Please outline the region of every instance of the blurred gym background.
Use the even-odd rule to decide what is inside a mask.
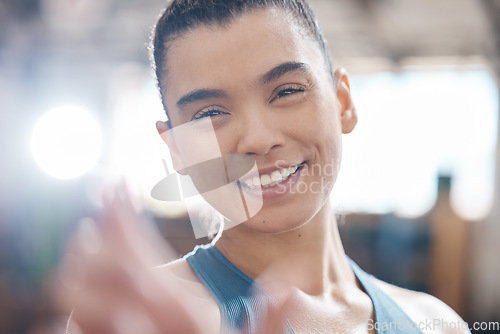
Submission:
[[[311,0],[333,53],[335,65],[345,67],[350,74],[351,87],[359,114],[358,128],[344,139],[344,155],[341,173],[332,198],[341,216],[341,230],[347,253],[369,272],[392,283],[433,294],[451,305],[466,321],[500,321],[500,221],[500,152],[498,147],[500,56],[500,0]],[[99,193],[103,183],[125,178],[136,193],[144,197],[149,214],[181,257],[195,245],[209,240],[195,240],[185,208],[181,204],[155,201],[148,195],[153,185],[165,176],[162,159],[168,159],[168,151],[155,132],[154,121],[165,118],[152,79],[148,56],[149,32],[165,0],[0,0],[0,334],[51,334],[64,332],[65,317],[54,310],[48,287],[67,237],[73,232],[79,220],[99,210]]]

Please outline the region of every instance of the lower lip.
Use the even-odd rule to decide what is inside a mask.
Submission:
[[[284,181],[271,187],[266,187],[251,189],[245,186],[241,186],[244,192],[254,196],[262,197],[263,200],[270,200],[284,196],[290,193],[293,186],[297,181],[300,177],[300,173],[303,166],[301,166],[296,172],[292,174]]]

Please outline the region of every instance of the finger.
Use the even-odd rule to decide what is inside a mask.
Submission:
[[[261,296],[256,298],[261,298],[266,301],[266,307],[260,309],[260,313],[257,314],[258,320],[258,328],[255,332],[266,334],[287,333],[286,327],[290,325],[286,318],[287,309],[290,307],[291,301],[291,296],[283,297],[277,301],[277,300],[270,296],[268,292],[263,290],[261,287],[257,288],[253,287],[253,294],[261,294]]]
[[[111,270],[103,271],[97,276],[101,279],[89,280],[83,289],[79,289],[63,294],[66,305],[77,305],[73,315],[73,321],[77,323],[84,333],[103,333],[112,332],[114,328],[132,328],[142,326],[149,331],[154,332],[154,328],[168,329],[167,333],[202,333],[203,320],[199,319],[199,315],[203,314],[203,310],[196,309],[196,302],[189,293],[180,287],[175,281],[164,276],[161,281],[151,273],[145,271],[141,278],[148,289],[149,293],[145,293],[133,279],[138,276],[132,277],[126,269],[115,267]],[[123,305],[132,305],[134,306],[123,309]],[[103,277],[109,275],[111,279]],[[140,333],[147,333],[145,330]]]
[[[126,246],[126,249],[132,251],[126,255],[136,258],[150,267],[159,265],[167,262],[177,257],[175,252],[168,246],[155,228],[153,224],[135,210],[133,202],[137,202],[137,200],[133,200],[126,187],[122,185],[115,188],[115,193],[113,198],[108,200],[103,210],[102,220],[104,221],[103,228],[106,235],[106,239],[119,248]]]
[[[147,311],[136,305],[128,304],[130,305],[120,305],[114,310],[113,310],[111,323],[116,332],[122,334],[135,334],[139,333],[150,334],[161,334],[167,332],[161,330]]]
[[[68,327],[72,327],[76,328],[83,334],[93,334],[97,333],[101,334],[137,334],[135,333],[153,334],[170,333],[170,331],[163,331],[148,314],[147,312],[136,305],[122,303],[114,306],[106,313],[106,317],[101,316],[97,317],[86,314],[79,308],[75,309],[73,313]]]
[[[203,329],[205,328],[208,321],[206,310],[202,309],[199,298],[186,288],[184,280],[174,275],[154,270],[153,276],[157,285],[153,285],[149,286],[150,290],[154,286],[155,299],[149,299],[149,303],[144,305],[156,318],[160,319],[163,328],[169,328],[172,333],[204,333]]]
[[[291,265],[285,259],[283,262],[270,264],[255,280],[255,284],[254,293],[264,293],[271,298],[269,307],[263,311],[261,323],[262,327],[258,332],[265,333],[282,333],[287,332],[286,327],[290,326],[286,316],[297,311],[294,307],[294,297],[298,288],[308,286],[304,270],[297,270],[296,266]],[[295,261],[300,262],[296,255],[289,261]]]
[[[122,314],[137,314],[133,323],[141,324],[152,323],[150,327],[153,333],[155,326],[169,333],[201,333],[203,326],[203,310],[196,309],[196,302],[184,288],[173,279],[158,276],[151,273],[151,266],[159,261],[158,253],[164,252],[153,239],[147,230],[148,222],[134,210],[131,200],[121,191],[112,198],[105,199],[103,212],[97,221],[85,220],[79,228],[76,235],[70,240],[68,247],[71,251],[63,260],[60,267],[61,287],[57,293],[59,304],[68,309],[76,305],[77,309],[74,317],[84,333],[110,333],[133,316],[127,317]],[[116,313],[117,305],[134,305],[139,311],[134,309]]]

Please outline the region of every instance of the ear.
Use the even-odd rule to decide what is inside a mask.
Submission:
[[[156,121],[156,128],[159,134],[163,140],[167,145],[170,151],[174,169],[181,175],[186,175],[187,173],[184,168],[183,162],[179,153],[172,134],[169,130],[170,128],[166,122],[162,121]]]
[[[347,75],[345,69],[340,68],[335,71],[337,97],[340,103],[340,113],[341,117],[342,133],[346,134],[351,132],[355,127],[357,123],[357,115],[355,107],[353,103],[350,91],[350,87]]]

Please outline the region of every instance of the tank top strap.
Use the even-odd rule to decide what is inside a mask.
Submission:
[[[348,258],[352,268],[358,280],[371,299],[374,307],[375,318],[375,322],[373,325],[377,330],[377,334],[422,334],[419,328],[395,302],[377,286],[374,280],[375,278],[361,269],[354,261]]]
[[[213,245],[207,245],[203,246],[198,246],[190,253],[185,258],[195,273],[215,298],[220,310],[222,323],[221,322],[222,334],[235,329],[250,334],[256,334],[260,333],[259,327],[262,323],[262,317],[278,309],[277,303],[271,295],[223,256]],[[287,319],[283,318],[283,334],[291,334],[295,333]]]

